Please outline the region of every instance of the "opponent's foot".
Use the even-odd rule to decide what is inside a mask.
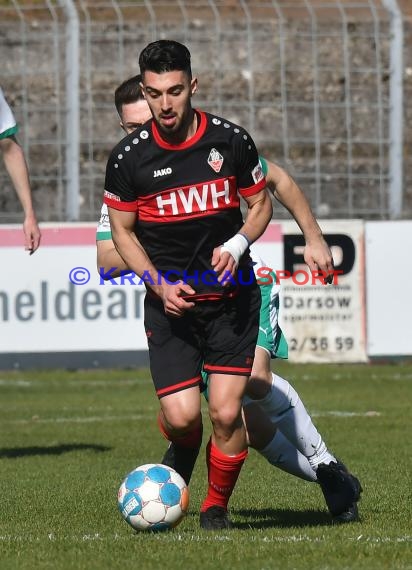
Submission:
[[[226,509],[220,506],[211,506],[205,511],[200,513],[200,525],[202,529],[207,530],[215,530],[230,529],[232,525],[228,518]]]
[[[359,519],[358,507],[356,502],[355,502],[344,511],[340,514],[335,516],[332,515],[332,524],[341,524],[358,521]]]
[[[189,448],[181,446],[173,442],[170,442],[169,446],[164,455],[161,463],[174,469],[182,476],[188,486],[191,478],[191,477],[200,448]]]
[[[328,509],[332,516],[333,522],[340,523],[352,522],[358,520],[358,513],[357,502],[359,501],[362,488],[358,479],[348,471],[345,465],[342,462],[338,461],[327,464],[320,464],[317,469],[317,478],[322,490]]]

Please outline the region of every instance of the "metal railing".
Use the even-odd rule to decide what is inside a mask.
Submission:
[[[96,220],[101,202],[106,161],[110,150],[121,136],[113,102],[114,89],[124,79],[138,72],[138,52],[151,40],[168,36],[186,43],[192,52],[193,70],[200,79],[195,105],[241,124],[252,134],[262,155],[286,167],[304,189],[318,217],[386,219],[411,217],[412,197],[407,190],[412,174],[410,155],[412,102],[407,95],[412,80],[411,15],[400,10],[396,0],[175,0],[131,0],[16,0],[0,2],[0,83],[20,123],[19,138],[27,154],[37,209],[41,220]],[[17,221],[22,215],[4,169],[0,164],[0,222]],[[275,216],[285,215],[277,208]]]

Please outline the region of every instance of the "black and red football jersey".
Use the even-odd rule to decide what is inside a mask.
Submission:
[[[197,110],[198,128],[194,136],[180,145],[171,145],[163,139],[154,121],[149,121],[121,141],[113,150],[107,164],[104,201],[108,206],[120,210],[136,212],[136,234],[156,269],[172,281],[184,279],[199,293],[218,291],[222,288],[213,281],[211,261],[213,249],[232,237],[243,225],[239,196],[250,196],[262,190],[266,184],[255,145],[249,134],[242,128],[222,118]],[[245,255],[241,265],[246,263],[249,257]]]

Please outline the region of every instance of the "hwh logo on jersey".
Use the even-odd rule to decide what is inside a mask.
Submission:
[[[160,196],[156,197],[159,213],[165,215],[165,210],[169,205],[173,216],[182,212],[189,213],[196,211],[205,211],[211,208],[216,209],[223,204],[227,206],[230,202],[230,187],[229,180],[225,179],[221,181],[220,190],[217,183],[204,184],[200,187],[194,186],[179,189],[170,193],[168,197]]]
[[[155,196],[141,197],[139,200],[139,219],[148,221],[161,218],[165,221],[176,216],[184,217],[186,215],[189,217],[201,215],[212,210],[234,208],[239,208],[239,197],[237,193],[236,177],[230,177],[209,182],[195,186],[188,186],[172,190],[165,191]]]
[[[154,170],[153,177],[156,178],[156,177],[168,175],[172,173],[172,170],[169,166],[168,168],[158,169],[159,170]]]

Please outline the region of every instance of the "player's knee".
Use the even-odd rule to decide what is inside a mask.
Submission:
[[[179,437],[191,432],[198,428],[201,422],[200,414],[194,414],[177,409],[172,409],[170,410],[164,411],[164,415],[166,422],[167,430],[171,435]]]
[[[233,403],[222,406],[216,407],[209,407],[209,412],[210,418],[214,428],[224,432],[231,433],[242,423],[242,417],[241,419],[240,409],[237,403]]]
[[[186,435],[199,427],[201,423],[200,398],[198,391],[185,390],[165,397],[160,400],[162,412],[164,419],[164,423],[167,431],[172,436],[177,437]]]

